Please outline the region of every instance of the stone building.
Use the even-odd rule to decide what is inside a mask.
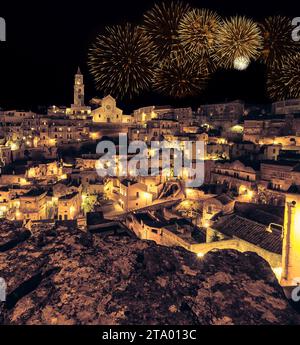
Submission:
[[[225,214],[229,213],[233,210],[235,202],[232,198],[225,194],[220,195],[209,198],[206,199],[203,203],[203,209],[202,222],[205,227],[209,226],[211,219],[220,213]]]
[[[53,178],[58,179],[63,175],[63,168],[61,163],[55,160],[50,161],[44,160],[46,161],[32,163],[27,170],[26,175],[27,180],[31,179],[38,180],[49,179]]]
[[[89,140],[89,126],[84,120],[80,119],[57,118],[46,117],[41,119],[40,128],[40,133],[39,144],[42,146],[54,146],[66,144],[71,143],[76,143],[85,141]]]
[[[180,126],[178,121],[177,120],[167,119],[156,119],[147,122],[147,138],[149,143],[152,141],[161,141],[162,137],[170,135],[172,136],[173,135],[180,132]]]
[[[231,157],[231,145],[226,143],[217,143],[210,142],[212,143],[207,143],[205,146],[206,151],[205,154],[205,158],[209,160],[218,160],[225,159],[229,160]]]
[[[150,240],[155,242],[160,245],[175,247],[177,246],[182,247],[189,251],[196,253],[198,252],[198,246],[205,243],[205,235],[202,231],[187,220],[182,218],[169,220],[160,220],[150,213],[148,212],[143,212],[141,213],[130,213],[126,218],[125,222],[126,226],[134,232],[138,238],[145,240]]]
[[[215,121],[222,120],[234,120],[238,119],[243,115],[244,111],[244,104],[242,101],[236,100],[237,101],[223,103],[211,104],[201,105],[198,109],[198,114],[207,116],[212,117]]]
[[[239,120],[243,117],[245,109],[244,103],[238,100],[236,101],[223,103],[202,105],[198,108],[197,113],[197,118],[200,123],[205,123],[212,124],[216,127],[221,126],[224,131],[228,129],[239,122]]]
[[[67,114],[70,118],[79,119],[84,119],[88,118],[91,114],[91,109],[90,107],[85,105],[84,98],[84,88],[85,88],[82,74],[79,67],[78,66],[77,74],[76,72],[74,83],[74,102],[71,106],[71,107],[66,109],[66,116]]]
[[[124,115],[122,110],[117,107],[116,102],[116,101],[112,96],[108,95],[101,100],[99,104],[100,106],[92,111],[92,114],[93,122],[98,123],[130,123],[131,121],[131,116],[127,115]]]
[[[81,210],[81,204],[82,202],[80,193],[76,192],[73,193],[69,194],[68,194],[59,198],[58,201],[58,220],[73,220],[77,218],[80,214]]]
[[[259,179],[259,168],[255,167],[255,168],[247,164],[247,165],[238,160],[233,162],[224,162],[226,163],[216,162],[216,163],[211,173],[211,182],[219,184],[227,185],[229,189],[234,190],[236,193],[241,194],[251,193],[256,187],[257,182]]]
[[[20,207],[16,212],[16,219],[19,220],[41,220],[47,218],[46,213],[46,198],[47,192],[42,189],[38,188],[36,189],[32,189],[23,195],[19,196]]]
[[[289,132],[287,123],[284,115],[262,115],[260,116],[249,116],[244,119],[244,128],[243,141],[250,141],[254,143],[259,143],[263,137],[269,137],[273,138],[281,136]]]
[[[300,99],[290,99],[286,100],[275,102],[272,105],[272,111],[276,114],[288,114],[299,113],[300,111]]]
[[[214,248],[219,249],[235,249],[244,252],[250,251],[255,252],[269,262],[270,265],[276,273],[280,273],[281,269],[282,253],[282,220],[278,217],[274,217],[269,213],[265,211],[260,211],[256,204],[254,209],[251,212],[251,217],[237,210],[230,214],[224,215],[220,217],[207,228],[207,249],[211,246],[210,250]],[[281,224],[276,224],[281,221]]]
[[[10,208],[10,201],[12,196],[11,193],[10,188],[7,186],[1,186],[0,189],[0,218],[4,218],[7,214]]]
[[[290,187],[293,183],[300,184],[300,167],[298,162],[292,161],[266,161],[261,163],[260,172],[261,170],[261,176],[260,183],[265,186],[271,190],[286,192]]]
[[[151,205],[153,200],[153,194],[148,191],[148,186],[142,183],[125,179],[120,182],[119,197],[118,203],[124,211],[127,211],[144,207]]]
[[[166,105],[168,106],[150,106],[144,107],[134,110],[133,115],[134,122],[139,125],[143,125],[147,123],[149,121],[153,119],[155,119],[165,114],[172,114],[173,110],[172,106]]]

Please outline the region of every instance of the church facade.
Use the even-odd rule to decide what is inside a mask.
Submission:
[[[129,115],[124,115],[122,110],[117,107],[116,102],[116,101],[112,96],[108,95],[99,101],[99,107],[93,110],[92,109],[92,114],[93,122],[98,123],[130,123],[132,117]]]
[[[130,115],[125,115],[122,110],[117,107],[116,101],[112,96],[108,95],[102,99],[96,98],[92,99],[90,103],[93,107],[85,105],[84,96],[85,98],[85,91],[84,78],[79,67],[74,79],[74,97],[73,104],[69,107],[59,107],[54,105],[48,108],[48,115],[57,117],[66,116],[71,119],[77,119],[82,120],[91,119],[95,123],[113,123],[117,124],[126,123],[131,123],[133,117]]]

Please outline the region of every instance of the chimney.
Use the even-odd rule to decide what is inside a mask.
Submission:
[[[300,278],[300,194],[286,194],[285,210],[284,225],[283,242],[282,263],[282,270],[281,285],[286,286],[296,286]]]

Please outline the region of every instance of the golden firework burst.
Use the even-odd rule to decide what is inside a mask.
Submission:
[[[90,71],[94,78],[97,89],[107,94],[111,94],[116,97],[122,98],[126,96],[130,98],[142,91],[150,87],[153,75],[153,47],[145,35],[140,28],[128,23],[126,24],[106,27],[104,34],[99,35],[89,51],[88,64]]]
[[[265,19],[260,25],[263,37],[263,48],[261,56],[262,61],[269,67],[279,67],[283,65],[285,60],[290,58],[294,56],[297,52],[300,52],[300,43],[293,41],[291,33],[293,29],[292,22],[289,18],[282,16],[273,16]]]
[[[179,27],[179,36],[181,43],[188,53],[193,54],[199,54],[203,56],[205,54],[210,54],[212,49],[213,49],[216,38],[216,35],[220,25],[221,21],[220,17],[214,12],[210,10],[206,9],[194,9],[186,13],[180,22]]]
[[[161,62],[162,60],[169,59],[173,52],[177,50],[180,43],[178,33],[179,24],[184,15],[190,10],[190,6],[188,4],[178,1],[171,1],[170,3],[164,2],[155,4],[153,8],[148,11],[144,14],[142,28],[154,46],[154,51],[157,61]]]
[[[259,56],[262,48],[262,39],[261,32],[257,24],[253,21],[245,17],[236,16],[228,19],[224,20],[217,30],[216,39],[214,58],[221,67],[228,68],[233,68],[236,61],[256,60]]]
[[[284,61],[281,66],[277,64],[270,69],[269,70],[267,78],[267,90],[269,95],[272,100],[281,100],[300,97],[300,52],[295,55]]]
[[[202,93],[209,78],[209,69],[206,63],[205,59],[189,59],[183,52],[177,52],[173,54],[173,58],[168,60],[161,64],[155,69],[154,76],[154,90],[162,94],[176,98],[180,98],[196,96]]]

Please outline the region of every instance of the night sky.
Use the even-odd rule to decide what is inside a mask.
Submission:
[[[0,42],[0,107],[7,108],[31,109],[36,110],[37,105],[68,105],[72,103],[73,91],[72,87],[74,75],[79,64],[85,76],[86,92],[86,101],[95,96],[103,97],[101,93],[96,91],[92,80],[89,76],[86,64],[88,48],[97,33],[102,31],[105,25],[118,24],[128,21],[137,23],[141,20],[143,12],[151,7],[155,1],[149,0],[137,0],[59,1],[54,0],[37,2],[29,1],[1,1],[0,8],[0,17],[5,17],[7,24],[7,42]],[[190,105],[195,106],[202,103],[238,99],[260,103],[268,102],[265,91],[265,69],[260,63],[254,63],[245,71],[221,71],[214,75],[205,93],[197,98],[178,101],[167,99],[149,92],[129,101],[118,102],[120,106],[128,112],[139,106],[157,104]],[[221,0],[196,0],[188,2],[192,5],[214,9],[221,15],[230,15],[243,14],[258,20],[265,16],[279,14],[294,17],[300,16],[300,6],[299,1],[286,0],[276,4],[266,0],[243,1]]]

